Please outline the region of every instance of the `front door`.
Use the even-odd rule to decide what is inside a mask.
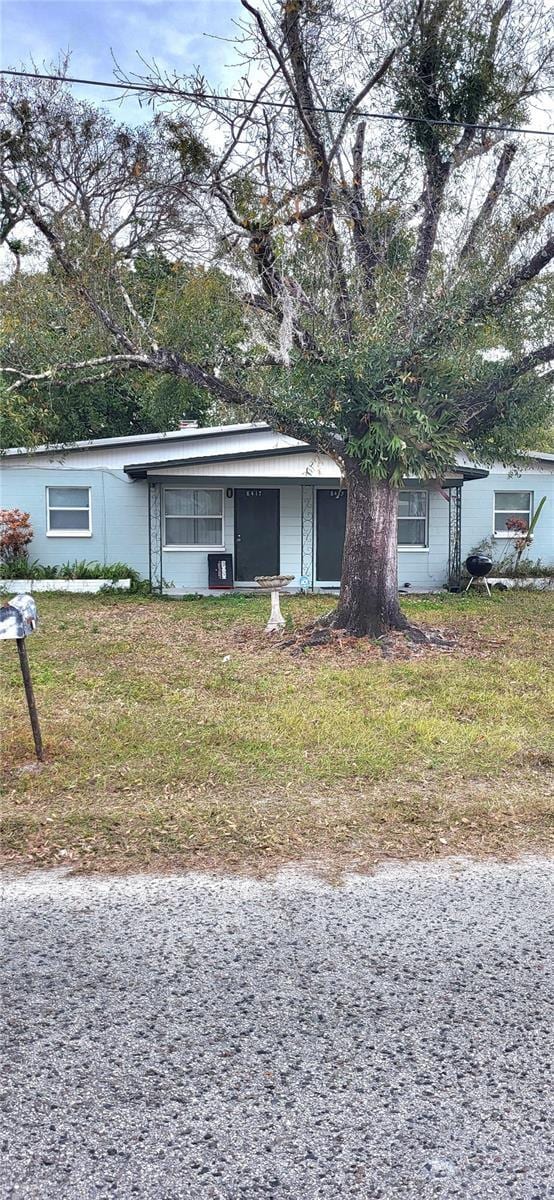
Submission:
[[[346,520],[346,503],[347,495],[345,489],[317,489],[316,531],[317,535],[316,566],[316,577],[318,582],[337,582],[341,580],[343,550]]]
[[[278,574],[280,569],[279,498],[279,489],[255,488],[235,488],[235,581],[240,582],[253,582],[257,576]]]

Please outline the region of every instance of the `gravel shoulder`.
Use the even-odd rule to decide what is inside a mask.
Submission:
[[[283,872],[270,882],[202,875],[83,878],[57,871],[5,876],[3,892],[4,995],[3,1148],[2,1200],[108,1200],[111,1196],[149,1200],[462,1200],[543,1200],[554,1195],[549,1108],[551,1093],[553,863],[535,858],[508,864],[462,862],[388,867],[369,877],[350,877],[337,887],[298,871]]]

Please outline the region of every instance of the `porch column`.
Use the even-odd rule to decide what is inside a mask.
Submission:
[[[313,589],[314,583],[314,529],[315,511],[314,496],[315,490],[312,484],[301,486],[301,575],[308,580],[307,587]]]
[[[456,592],[460,590],[461,582],[461,517],[462,495],[462,482],[450,486],[448,491],[449,501],[449,551],[448,574],[448,586],[450,591]]]
[[[149,481],[148,485],[149,491],[148,509],[149,519],[149,575],[151,591],[162,593],[163,578],[162,555],[162,507],[161,484]]]

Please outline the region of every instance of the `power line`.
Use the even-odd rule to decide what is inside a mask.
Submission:
[[[206,92],[192,92],[161,85],[134,84],[73,77],[57,74],[49,74],[8,69],[0,69],[0,75],[84,85],[119,90],[173,96],[199,103],[205,100],[224,101],[241,104],[247,107],[261,107],[297,109],[292,101],[273,101],[266,99],[237,96]],[[506,125],[500,125],[403,115],[386,112],[356,110],[355,115],[363,118],[466,129],[495,133],[510,133],[534,136],[554,136],[554,130],[536,129]],[[341,108],[325,108],[321,106],[314,106],[306,111],[325,113],[336,115],[344,115],[347,109]]]

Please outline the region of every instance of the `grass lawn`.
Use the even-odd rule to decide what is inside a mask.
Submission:
[[[303,652],[265,638],[268,598],[235,596],[174,601],[108,596],[38,596],[40,630],[27,642],[48,759],[41,769],[33,767],[32,744],[14,644],[1,642],[5,776],[3,861],[26,864],[67,863],[98,869],[227,866],[255,870],[297,860],[362,869],[383,858],[459,853],[507,854],[554,847],[552,820],[553,691],[551,674],[554,597],[536,593],[415,597],[402,601],[412,621],[457,633],[457,648],[406,651],[403,640],[387,659],[375,644],[347,639]],[[325,597],[286,597],[282,607],[290,626],[297,629],[330,608]]]

